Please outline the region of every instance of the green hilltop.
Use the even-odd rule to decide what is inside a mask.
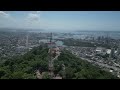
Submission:
[[[23,55],[17,56],[10,58],[6,59],[3,63],[0,63],[0,79],[37,79],[36,76],[36,70],[40,69],[40,72],[47,72],[43,74],[43,79],[50,79],[48,73],[48,58],[49,60],[48,51],[48,47],[46,46],[39,46],[34,48],[30,51]],[[64,79],[117,79],[117,77],[113,76],[111,73],[101,70],[99,67],[91,65],[91,64],[86,61],[82,60],[79,58],[78,58],[69,52],[65,50],[64,51],[63,50],[57,60],[54,61],[54,75],[60,74],[59,75]],[[65,67],[65,70],[63,70],[63,63]]]

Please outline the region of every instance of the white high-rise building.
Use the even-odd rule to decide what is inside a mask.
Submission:
[[[115,52],[114,48],[111,49],[110,58],[113,58],[114,56],[114,52]]]

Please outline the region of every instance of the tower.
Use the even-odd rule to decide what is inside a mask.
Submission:
[[[49,52],[50,50],[49,55],[50,56],[49,61],[48,68],[50,77],[53,78],[53,66],[52,53],[52,32],[50,35],[50,43]]]

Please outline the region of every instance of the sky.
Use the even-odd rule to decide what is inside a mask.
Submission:
[[[120,31],[120,11],[0,11],[0,28],[15,28],[32,29],[37,29],[54,30],[59,30],[64,31],[64,30],[68,31],[81,30],[93,30],[97,31],[101,30],[110,31],[116,31],[114,30]]]

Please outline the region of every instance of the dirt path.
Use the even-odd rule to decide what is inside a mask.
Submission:
[[[37,79],[42,79],[42,75],[40,73],[38,69],[36,72],[36,75]]]

